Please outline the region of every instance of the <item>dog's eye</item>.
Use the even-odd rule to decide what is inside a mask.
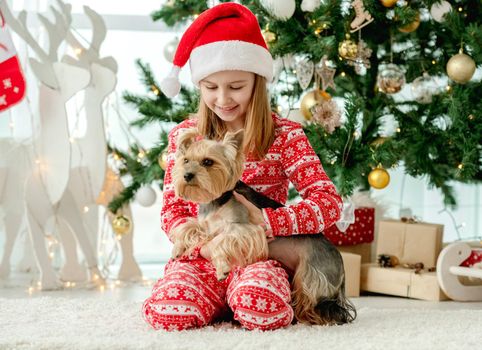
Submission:
[[[188,163],[188,159],[186,158],[184,158],[183,162],[186,163]]]
[[[214,162],[213,161],[212,159],[206,158],[204,159],[203,159],[201,163],[203,165],[201,166],[207,167],[212,166]]]

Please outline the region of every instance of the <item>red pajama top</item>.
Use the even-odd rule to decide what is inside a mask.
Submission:
[[[267,153],[261,161],[248,156],[245,163],[245,167],[241,180],[257,191],[281,203],[285,204],[287,200],[290,181],[303,199],[297,203],[276,209],[267,208],[263,210],[264,220],[275,236],[286,236],[296,234],[302,234],[319,233],[336,222],[339,217],[342,206],[342,201],[333,184],[326,174],[321,164],[300,124],[272,114],[275,125],[275,140]],[[176,126],[169,134],[169,142],[166,172],[164,177],[163,204],[161,212],[162,229],[169,235],[170,230],[190,217],[197,217],[198,205],[175,196],[172,180],[172,169],[174,164],[176,148],[175,142],[180,132],[187,128],[196,127],[197,119],[188,119]]]

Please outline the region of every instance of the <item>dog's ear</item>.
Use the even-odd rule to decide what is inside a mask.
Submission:
[[[187,150],[194,141],[195,143],[197,136],[198,138],[199,134],[196,128],[189,128],[182,132],[181,133],[177,138],[177,151],[181,154],[185,154]]]
[[[241,149],[243,145],[244,133],[244,129],[241,129],[235,132],[226,132],[223,142],[223,144],[228,145],[234,146],[235,147],[239,150]]]

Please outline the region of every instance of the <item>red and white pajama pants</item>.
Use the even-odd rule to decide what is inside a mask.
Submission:
[[[205,326],[229,313],[228,307],[232,310],[234,319],[247,329],[272,330],[291,324],[293,317],[293,310],[290,304],[290,286],[287,273],[278,262],[271,260],[256,263],[243,268],[235,268],[225,281],[217,281],[214,267],[209,261],[199,256],[198,251],[190,256],[169,261],[165,269],[165,274],[153,287],[152,294],[143,304],[142,312],[145,320],[155,329],[174,330],[181,330]]]

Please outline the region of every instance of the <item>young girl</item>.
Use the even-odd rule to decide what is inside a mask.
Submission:
[[[262,225],[268,237],[321,232],[338,220],[342,203],[333,184],[327,176],[300,125],[280,117],[270,111],[266,82],[272,79],[272,58],[263,39],[256,17],[244,6],[234,3],[223,3],[204,12],[195,20],[182,37],[175,56],[173,70],[160,87],[167,96],[172,97],[179,93],[180,86],[177,77],[181,68],[189,59],[193,81],[200,89],[200,106],[196,117],[182,122],[171,131],[169,137],[168,160],[163,189],[162,228],[168,235],[174,227],[184,224],[187,219],[197,216],[197,205],[183,200],[175,196],[172,184],[172,171],[176,149],[176,139],[184,129],[195,127],[207,138],[221,140],[227,131],[245,130],[244,148],[246,156],[245,169],[241,180],[256,190],[281,203],[286,203],[290,181],[304,199],[299,203],[277,209],[258,209],[240,195],[235,195],[248,209],[253,223]],[[290,304],[290,286],[287,273],[278,261],[270,260],[234,269],[225,281],[217,281],[214,267],[209,260],[209,244],[194,250],[189,256],[170,260],[165,269],[165,276],[157,282],[150,297],[143,304],[143,314],[147,322],[156,329],[179,330],[204,326],[232,312],[234,319],[247,329],[272,330],[292,324],[293,310]]]

